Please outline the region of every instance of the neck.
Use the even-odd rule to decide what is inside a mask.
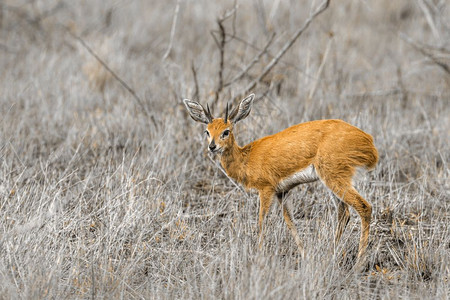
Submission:
[[[232,146],[228,149],[222,153],[221,163],[227,174],[232,178],[245,186],[246,186],[246,165],[248,158],[248,147],[240,147],[235,141],[233,137],[229,137],[233,139],[231,142]]]

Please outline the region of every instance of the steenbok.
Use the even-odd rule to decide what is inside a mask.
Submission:
[[[294,238],[296,243],[303,255],[303,247],[287,206],[283,204],[283,196],[291,189],[300,184],[319,180],[332,191],[338,200],[338,223],[335,240],[337,244],[350,218],[349,205],[355,209],[361,218],[361,233],[359,245],[358,262],[364,255],[367,247],[371,217],[372,207],[354,188],[352,182],[356,169],[360,167],[368,169],[373,169],[378,160],[378,154],[370,135],[355,127],[341,120],[322,120],[312,121],[295,125],[273,135],[267,136],[252,142],[243,147],[237,145],[233,132],[233,125],[249,116],[255,95],[251,94],[241,101],[239,105],[228,114],[228,104],[226,111],[225,118],[213,118],[209,109],[205,110],[203,106],[197,102],[185,99],[184,103],[190,115],[195,121],[207,124],[206,133],[209,151],[219,155],[221,159],[221,164],[229,176],[248,188],[258,189],[260,198],[259,221],[259,229],[260,247],[262,242],[263,222],[275,197],[281,205],[285,221]]]

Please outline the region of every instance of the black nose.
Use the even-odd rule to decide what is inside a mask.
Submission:
[[[216,148],[216,145],[214,139],[213,139],[209,145],[209,150],[213,152]]]

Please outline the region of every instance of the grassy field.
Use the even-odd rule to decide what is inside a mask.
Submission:
[[[277,64],[251,91],[258,95],[251,115],[237,126],[237,139],[241,145],[298,123],[316,119],[339,118],[356,125],[373,136],[381,158],[376,169],[357,180],[357,188],[374,207],[367,263],[361,274],[351,270],[359,240],[359,219],[355,212],[339,245],[333,244],[337,213],[331,193],[318,182],[297,187],[288,196],[299,233],[305,244],[305,259],[301,259],[278,206],[274,205],[266,221],[268,228],[263,249],[257,247],[258,194],[237,188],[207,155],[202,125],[191,121],[181,101],[187,97],[212,106],[216,116],[222,113],[227,101],[234,104],[318,6],[320,1],[308,0],[296,1],[240,0],[233,12],[234,1],[181,0],[161,1],[113,1],[1,0],[0,7],[0,299],[96,299],[450,299],[450,184],[449,180],[450,136],[450,5],[444,1],[419,0],[333,1],[323,14],[318,16]],[[83,41],[106,65],[136,93],[137,99],[82,45]],[[231,16],[222,22],[226,38],[224,48],[217,20],[229,12]],[[255,64],[246,72],[241,72],[261,52]]]

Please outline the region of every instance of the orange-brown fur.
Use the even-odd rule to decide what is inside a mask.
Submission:
[[[338,199],[338,224],[334,242],[338,242],[350,218],[349,206],[353,207],[361,217],[361,232],[358,256],[358,260],[363,256],[367,248],[372,209],[370,204],[352,187],[352,179],[358,166],[369,169],[374,168],[378,160],[378,153],[373,143],[373,139],[370,135],[355,127],[341,120],[322,120],[312,121],[295,125],[273,135],[267,136],[254,141],[243,147],[238,146],[233,135],[233,127],[236,122],[248,116],[255,95],[251,95],[241,101],[239,107],[231,113],[231,120],[226,121],[221,118],[214,119],[211,114],[195,101],[185,100],[185,104],[193,119],[206,124],[210,150],[221,155],[221,164],[229,176],[242,184],[247,188],[258,189],[260,198],[259,225],[260,242],[262,244],[263,222],[275,197],[282,206],[284,219],[302,253],[303,247],[289,211],[282,201],[284,193],[297,184],[309,182],[319,179],[331,190]],[[288,185],[280,184],[288,181]]]
[[[223,142],[218,136],[227,128],[232,130],[232,125],[229,121],[226,125],[222,118],[213,120],[207,127],[211,135],[210,141],[214,138],[216,143],[224,148],[221,159],[222,164],[228,175],[249,188],[262,189],[275,186],[284,178],[312,164],[318,172],[321,179],[325,181],[331,176],[342,178],[353,177],[356,167],[365,167],[369,169],[374,167],[378,159],[377,151],[373,144],[373,138],[361,130],[341,120],[321,120],[302,123],[288,128],[276,134],[264,137],[250,143],[243,147],[239,147],[235,141],[232,131],[229,138]]]
[[[221,163],[228,175],[248,188],[256,188],[260,194],[260,206],[259,227],[262,234],[262,223],[272,203],[277,184],[283,179],[309,166],[313,165],[322,182],[342,201],[338,205],[338,227],[336,235],[337,243],[349,219],[348,205],[352,206],[360,214],[362,221],[362,228],[360,249],[358,257],[362,255],[367,245],[371,214],[371,205],[362,198],[351,185],[351,180],[355,173],[355,167],[364,167],[371,170],[378,162],[378,154],[370,135],[355,127],[341,120],[321,120],[302,123],[288,128],[276,134],[264,137],[250,143],[243,147],[238,146],[233,135],[231,121],[225,124],[223,119],[219,118],[212,121],[207,128],[211,135],[210,140],[214,138],[217,145],[224,148],[221,157]],[[291,231],[296,230],[287,209],[283,206],[283,212],[287,225]],[[219,136],[227,128],[231,130],[230,138],[222,141]],[[302,247],[295,231],[293,234],[299,247]]]

